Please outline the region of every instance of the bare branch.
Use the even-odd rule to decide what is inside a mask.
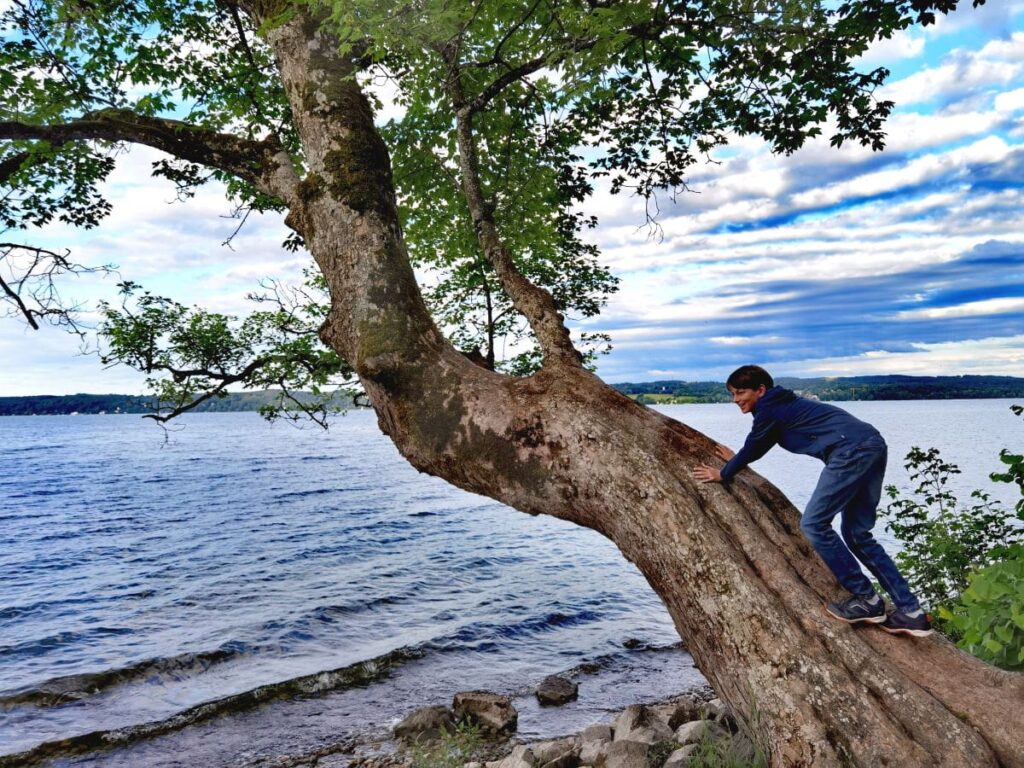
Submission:
[[[88,267],[72,262],[68,258],[69,252],[59,253],[47,249],[16,243],[0,243],[0,304],[6,299],[12,306],[4,314],[8,316],[20,316],[35,330],[39,329],[41,320],[58,327],[63,327],[83,338],[86,333],[74,316],[80,307],[66,305],[58,292],[55,281],[58,276],[68,273],[78,275],[93,273],[109,274],[114,269],[110,266]]]

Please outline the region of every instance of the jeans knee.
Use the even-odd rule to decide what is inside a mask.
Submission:
[[[830,525],[821,521],[811,520],[805,517],[800,520],[800,527],[801,531],[806,538],[813,543],[823,540],[831,529]]]
[[[841,537],[851,551],[855,552],[861,552],[874,540],[870,531],[856,530],[852,530],[843,525],[840,532]]]

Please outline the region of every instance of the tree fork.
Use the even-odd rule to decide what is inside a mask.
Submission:
[[[712,460],[712,440],[634,402],[577,366],[547,366],[529,379],[504,377],[474,365],[447,344],[432,323],[416,285],[399,228],[387,156],[368,107],[332,40],[301,14],[267,34],[277,56],[313,177],[291,214],[331,286],[333,311],[321,334],[358,372],[385,432],[416,468],[533,514],[549,514],[594,529],[613,541],[660,595],[700,670],[768,748],[773,766],[1023,766],[1024,676],[993,669],[940,639],[896,639],[870,628],[854,628],[827,618],[821,605],[839,589],[798,531],[798,513],[774,487],[747,469],[727,488],[698,485],[690,468]],[[352,161],[352,168],[331,167],[332,152]]]

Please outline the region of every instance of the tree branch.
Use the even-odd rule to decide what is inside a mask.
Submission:
[[[69,261],[67,253],[62,254],[42,248],[16,243],[2,242],[0,246],[0,262],[7,276],[0,274],[0,306],[7,300],[13,305],[13,310],[9,310],[4,314],[22,317],[34,331],[40,328],[39,320],[45,320],[55,326],[64,327],[83,338],[85,333],[74,316],[78,307],[66,306],[59,295],[54,280],[56,276],[66,273],[79,274],[98,273],[108,273],[113,270],[110,266],[88,267]],[[12,254],[20,253],[25,254],[26,258],[16,260]]]
[[[193,409],[202,403],[224,391],[227,386],[244,380],[254,372],[270,362],[269,358],[260,357],[254,360],[236,374],[229,374],[219,373],[207,370],[179,370],[169,366],[153,366],[158,370],[167,370],[178,382],[190,376],[202,376],[220,381],[215,387],[205,392],[187,404],[178,405],[165,413],[146,414],[143,418],[148,418],[161,423],[165,423],[176,417]],[[158,402],[157,408],[161,407]]]
[[[480,175],[476,144],[472,126],[473,108],[465,103],[461,80],[461,70],[452,47],[445,50],[448,67],[448,75],[445,84],[456,112],[456,130],[463,189],[481,248],[515,307],[527,320],[543,352],[545,362],[578,367],[582,365],[582,357],[572,344],[569,332],[551,294],[533,283],[519,270],[506,246],[499,235],[493,213],[493,207],[485,198]]]
[[[5,184],[21,167],[24,162],[31,156],[29,152],[19,152],[8,156],[0,162],[0,184]]]
[[[257,142],[174,120],[144,116],[125,109],[106,109],[85,115],[80,119],[61,124],[43,125],[11,121],[0,121],[0,140],[41,140],[57,143],[79,140],[99,140],[145,144],[190,162],[225,171],[250,182],[261,191],[289,202],[293,199],[298,178],[287,154],[274,136]]]

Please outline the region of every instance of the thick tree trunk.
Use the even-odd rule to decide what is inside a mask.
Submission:
[[[378,414],[380,426],[416,468],[533,514],[548,514],[592,528],[611,539],[641,571],[664,601],[699,668],[766,746],[774,766],[884,765],[929,766],[1024,766],[1024,677],[988,667],[937,637],[920,640],[897,639],[871,628],[855,629],[827,618],[821,605],[839,589],[798,532],[798,513],[773,486],[747,470],[728,488],[697,484],[690,473],[695,464],[713,461],[710,439],[617,393],[580,367],[555,360],[529,379],[504,377],[474,365],[446,344],[431,321],[414,280],[397,221],[387,152],[373,125],[371,111],[331,39],[301,15],[267,32],[287,87],[311,172],[298,189],[288,222],[303,235],[330,284],[334,304],[322,337],[355,367]]]

